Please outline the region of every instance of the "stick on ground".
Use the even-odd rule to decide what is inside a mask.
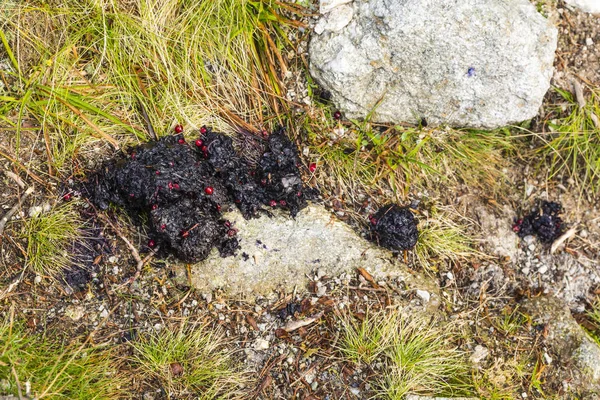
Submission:
[[[4,235],[3,234],[6,223],[11,219],[13,215],[17,212],[21,205],[34,190],[33,186],[27,189],[21,197],[16,203],[4,216],[0,221],[0,236]]]

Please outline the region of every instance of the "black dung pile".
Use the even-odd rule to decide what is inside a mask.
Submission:
[[[235,228],[221,217],[221,212],[227,210],[231,204],[235,204],[246,218],[256,217],[265,207],[287,209],[293,217],[307,205],[306,201],[312,191],[305,192],[298,167],[299,163],[296,146],[280,131],[269,136],[265,151],[255,170],[251,169],[248,162],[235,151],[231,138],[203,127],[199,139],[192,143],[187,143],[181,135],[168,136],[157,141],[133,148],[127,157],[112,160],[91,176],[81,192],[101,209],[107,209],[111,203],[121,206],[137,220],[146,221],[151,239],[148,244],[149,248],[160,245],[185,262],[195,262],[205,259],[213,247],[218,248],[222,256],[232,255],[239,246]]]
[[[548,244],[553,242],[562,234],[563,222],[559,215],[562,211],[562,207],[560,203],[543,201],[539,207],[534,208],[532,212],[524,217],[517,220],[513,226],[513,230],[522,238],[529,235],[533,235],[537,236],[540,242]]]
[[[381,246],[394,251],[407,250],[411,249],[416,245],[418,238],[417,222],[412,213],[408,207],[403,207],[393,204],[388,204],[378,210],[377,213],[369,217],[371,224],[371,229],[370,238]]]

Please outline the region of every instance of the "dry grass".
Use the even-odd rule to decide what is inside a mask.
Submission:
[[[38,275],[56,277],[66,268],[71,267],[72,251],[72,245],[82,236],[83,223],[78,213],[76,203],[72,202],[55,206],[47,212],[42,212],[25,220],[21,236],[27,243],[26,252],[26,265]]]
[[[179,328],[173,330],[167,329],[160,332],[144,336],[138,341],[132,343],[134,349],[133,364],[137,369],[137,373],[149,384],[157,382],[166,392],[168,398],[191,398],[204,400],[219,399],[238,399],[243,397],[244,393],[248,393],[249,376],[240,370],[235,364],[232,350],[221,332],[212,330],[205,325],[197,325],[187,322],[181,324]]]
[[[400,400],[407,394],[436,395],[463,393],[469,390],[464,380],[468,370],[462,353],[452,343],[452,330],[450,326],[443,326],[440,322],[406,310],[395,309],[366,314],[361,321],[356,321],[350,316],[342,317],[342,332],[340,350],[344,357],[350,361],[371,364],[376,362],[383,363],[383,373],[375,382],[377,398]]]
[[[105,348],[96,348],[89,346],[82,346],[78,343],[60,343],[46,339],[28,331],[19,323],[13,322],[12,317],[0,324],[0,377],[2,381],[2,394],[9,394],[23,398],[47,399],[104,400],[124,398],[126,380],[117,372],[118,364],[113,351]]]
[[[287,108],[281,77],[287,66],[279,51],[288,39],[282,27],[298,26],[297,22],[283,17],[284,13],[300,12],[299,8],[270,0],[224,0],[184,2],[174,0],[117,2],[110,0],[20,1],[8,0],[0,17],[0,39],[11,68],[0,71],[0,78],[6,83],[0,108],[0,128],[15,134],[13,158],[21,160],[22,121],[32,119],[40,126],[40,135],[35,139],[44,141],[49,170],[36,172],[52,176],[78,172],[75,160],[93,158],[95,154],[149,139],[141,108],[145,110],[158,135],[166,134],[177,121],[193,127],[209,124],[228,132],[243,130],[254,132]]]

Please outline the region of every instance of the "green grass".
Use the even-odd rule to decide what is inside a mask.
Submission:
[[[54,277],[65,268],[70,266],[73,243],[82,236],[83,223],[77,211],[75,202],[57,205],[48,212],[43,212],[36,216],[29,217],[25,220],[21,237],[27,242],[26,253],[26,265],[37,274],[45,276]]]
[[[454,264],[482,256],[482,254],[473,248],[473,241],[466,233],[467,227],[459,222],[455,222],[459,217],[448,211],[439,208],[434,205],[427,212],[424,216],[420,218],[419,227],[419,237],[413,253],[418,264],[428,271],[437,271],[437,265],[441,262],[449,262]]]
[[[284,27],[299,26],[296,22],[282,16],[284,12],[298,13],[300,8],[271,0],[215,0],[211,1],[143,0],[116,2],[108,0],[22,1],[9,0],[3,7],[5,11],[0,17],[0,46],[11,62],[12,71],[0,71],[2,81],[9,83],[0,103],[0,127],[14,134],[14,156],[19,160],[23,134],[22,121],[33,119],[40,125],[47,152],[47,161],[51,168],[49,175],[62,175],[73,172],[75,158],[103,147],[105,152],[137,142],[150,139],[138,105],[142,105],[158,135],[168,134],[176,122],[184,123],[188,129],[210,124],[228,132],[244,129],[252,131],[266,124],[287,107],[281,77],[287,67],[280,53],[288,43]]]
[[[139,375],[149,383],[156,382],[166,391],[168,398],[192,398],[205,400],[214,399],[235,399],[243,397],[244,392],[248,393],[248,376],[237,367],[233,358],[233,353],[225,339],[222,333],[210,329],[206,326],[188,324],[183,324],[176,330],[165,329],[161,332],[141,337],[139,341],[133,342],[134,352],[132,362],[137,369]]]
[[[365,121],[338,122],[333,120],[331,110],[327,107],[317,103],[300,124],[309,141],[314,159],[321,166],[316,178],[324,186],[334,184],[351,200],[360,191],[372,192],[383,187],[390,187],[400,198],[416,187],[446,189],[448,185],[465,184],[474,188],[499,190],[505,181],[503,169],[509,165],[507,155],[516,149],[510,138],[510,131],[506,129],[493,131],[459,130],[447,128],[439,129],[425,129],[375,124]]]
[[[456,349],[451,340],[452,332],[448,326],[444,326],[434,319],[428,319],[424,316],[412,313],[408,315],[401,310],[388,310],[366,314],[361,321],[354,321],[348,316],[342,317],[342,328],[340,351],[344,358],[350,361],[371,364],[377,362],[383,363],[383,374],[373,382],[378,398],[394,400],[401,400],[406,394],[437,395],[463,394],[469,389],[464,380],[468,370],[463,353]]]
[[[382,356],[386,349],[396,322],[396,318],[383,318],[381,313],[368,313],[361,319],[346,314],[341,318],[342,330],[341,344],[340,349],[344,358],[358,364],[362,363],[369,364],[374,362]]]
[[[595,195],[599,192],[600,184],[600,89],[592,90],[583,109],[578,105],[571,93],[559,89],[555,89],[560,96],[566,101],[566,111],[560,109],[556,112],[562,116],[549,122],[550,133],[537,135],[544,143],[536,152],[542,156],[539,164],[540,168],[546,168],[550,165],[550,178],[563,174],[567,175],[577,183],[580,193],[589,192]]]
[[[587,328],[585,329],[586,331],[594,341],[600,345],[600,297],[598,297],[592,305],[591,309],[586,312],[586,316],[593,327],[593,329]]]
[[[26,330],[20,323],[14,323],[10,320],[0,324],[0,380],[2,384],[1,394],[20,395],[38,399],[113,399],[124,398],[125,381],[117,372],[118,365],[112,353],[105,349],[83,346],[76,342],[67,344],[52,342]],[[31,393],[26,393],[29,386]]]

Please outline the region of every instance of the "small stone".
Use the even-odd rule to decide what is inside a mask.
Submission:
[[[535,236],[531,235],[528,235],[523,238],[523,242],[527,245],[530,245],[535,243]]]
[[[481,345],[477,345],[474,350],[473,354],[471,355],[470,360],[473,364],[478,364],[482,362],[489,354],[489,350]]]
[[[36,285],[41,283],[42,279],[43,278],[39,275],[36,275],[34,279],[34,284],[36,284]]]
[[[530,268],[528,267],[526,267],[522,269],[522,273],[525,275],[528,275],[530,272]]]
[[[319,297],[324,297],[327,291],[327,287],[323,284],[322,285],[320,281],[317,285],[317,291],[316,295]]]
[[[538,273],[543,274],[547,272],[548,271],[548,267],[547,265],[543,265],[538,269]]]
[[[591,47],[594,43],[593,39],[591,37],[587,37],[589,38],[586,38],[586,45]]]
[[[304,377],[307,383],[312,384],[315,378],[315,375],[311,373],[307,374]]]
[[[77,306],[71,305],[66,308],[65,312],[65,316],[73,320],[74,321],[79,321],[85,314],[85,308],[82,306]]]
[[[544,359],[546,364],[549,365],[551,365],[553,360],[548,354],[546,351],[543,354]]]
[[[431,296],[429,292],[424,290],[421,290],[417,289],[416,292],[417,297],[419,297],[422,301],[424,303],[428,303],[430,299]]]
[[[536,247],[534,243],[533,243],[529,245],[528,248],[530,251],[534,251]]]
[[[211,303],[213,298],[212,292],[202,293],[202,297],[207,303]]]
[[[42,214],[43,210],[43,207],[41,206],[31,206],[28,212],[29,216],[30,217],[36,217]]]
[[[260,350],[265,350],[269,349],[270,346],[268,341],[264,339],[260,338],[256,340],[253,346],[255,350],[262,351]]]
[[[586,238],[590,235],[589,234],[587,230],[584,229],[580,231],[579,234],[580,237],[585,239]]]

